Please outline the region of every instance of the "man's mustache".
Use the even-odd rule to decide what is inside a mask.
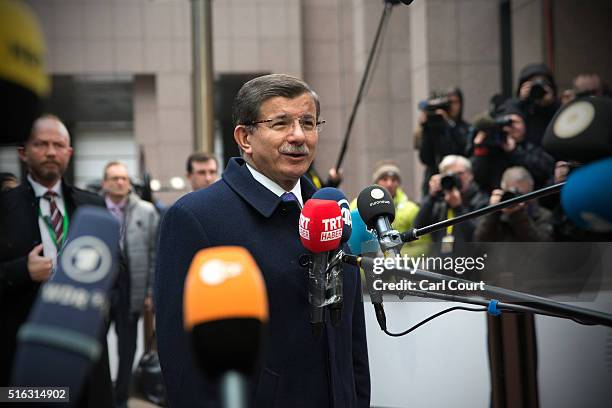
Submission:
[[[308,155],[310,152],[308,148],[305,144],[299,145],[295,145],[289,144],[287,145],[283,145],[278,151],[282,154],[301,154]]]

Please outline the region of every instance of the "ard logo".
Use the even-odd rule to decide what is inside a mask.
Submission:
[[[101,280],[109,273],[112,263],[112,257],[109,249],[105,243],[97,237],[91,236],[81,236],[68,243],[64,249],[61,256],[61,266],[68,277],[78,282],[85,283],[93,283]]]

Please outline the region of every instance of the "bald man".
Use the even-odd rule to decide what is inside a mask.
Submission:
[[[73,152],[68,131],[59,118],[48,114],[35,121],[30,135],[23,146],[18,147],[18,156],[27,168],[27,179],[19,186],[0,195],[0,334],[0,386],[8,386],[17,344],[16,338],[19,328],[26,320],[36,298],[40,286],[50,278],[57,256],[58,250],[66,239],[69,223],[77,207],[81,205],[105,206],[101,197],[68,185],[62,178],[67,168]],[[99,362],[92,368],[80,401],[73,401],[74,406],[112,406],[112,387],[108,365],[108,355],[105,347]]]

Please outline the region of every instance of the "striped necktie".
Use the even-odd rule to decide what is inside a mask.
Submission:
[[[50,223],[55,235],[55,242],[58,248],[61,244],[63,239],[63,217],[57,206],[56,199],[57,195],[58,194],[50,190],[42,196],[49,201],[50,207]]]

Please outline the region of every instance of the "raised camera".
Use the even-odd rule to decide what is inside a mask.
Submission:
[[[441,179],[441,187],[443,191],[450,191],[456,187],[460,191],[462,187],[462,183],[460,177],[456,174],[452,173],[448,173],[450,174],[444,175]]]

